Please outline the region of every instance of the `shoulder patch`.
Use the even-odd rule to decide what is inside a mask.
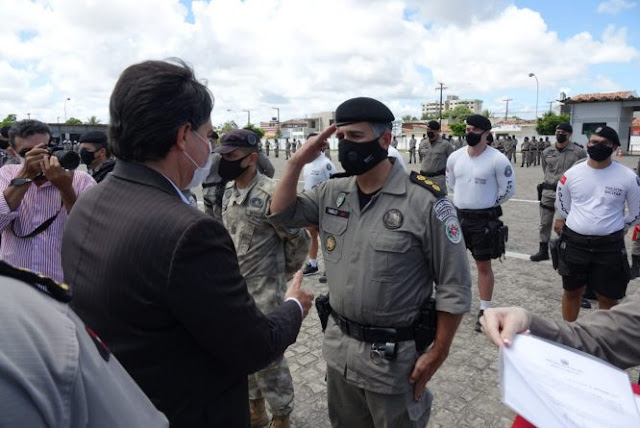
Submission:
[[[430,179],[414,171],[412,171],[410,175],[410,181],[430,191],[436,198],[440,198],[445,196],[446,194],[443,189]]]

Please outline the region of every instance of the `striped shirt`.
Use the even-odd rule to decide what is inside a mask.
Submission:
[[[29,187],[20,204],[15,210],[11,212],[4,195],[4,190],[8,187],[11,180],[16,177],[23,165],[6,165],[0,169],[0,229],[1,233],[0,252],[0,259],[14,266],[25,268],[52,278],[57,281],[62,282],[63,278],[61,259],[61,247],[63,231],[67,220],[68,214],[62,203],[61,195],[57,188],[48,181],[38,187],[34,182]],[[78,198],[88,188],[96,184],[90,175],[81,171],[74,171],[72,186]],[[39,234],[30,238],[19,238],[31,233],[48,219],[59,211],[58,215],[49,227]]]

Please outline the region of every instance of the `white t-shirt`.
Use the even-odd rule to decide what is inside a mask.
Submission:
[[[609,166],[603,169],[597,169],[590,166],[585,162],[576,165],[568,169],[557,184],[556,210],[559,216],[566,219],[566,225],[572,230],[583,235],[602,236],[611,234],[637,223],[640,218],[640,178],[630,169],[614,161]],[[628,216],[624,215],[625,201],[629,212]]]
[[[504,154],[492,147],[488,146],[477,158],[469,156],[467,146],[452,153],[447,160],[446,169],[446,179],[448,191],[454,193],[454,204],[457,208],[468,209],[486,209],[502,204],[512,197],[515,192],[516,181],[514,172],[511,163]]]
[[[322,152],[316,159],[304,166],[302,172],[304,180],[304,190],[307,191],[328,180],[331,174],[335,174],[337,172],[335,167],[331,160],[329,160]]]
[[[405,172],[409,173],[409,171],[404,160],[402,156],[398,151],[397,149],[390,145],[389,144],[388,151],[388,156],[396,158],[398,160],[395,162],[399,162],[405,171]]]

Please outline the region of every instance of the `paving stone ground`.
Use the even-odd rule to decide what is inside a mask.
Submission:
[[[475,315],[478,310],[476,272],[473,261],[470,257],[473,279],[473,300],[471,313],[464,318],[453,343],[448,359],[428,384],[435,397],[429,427],[447,428],[510,427],[516,414],[500,402],[498,363],[498,352],[483,335],[474,331]],[[536,313],[555,319],[561,319],[561,280],[549,262],[534,263],[518,257],[535,253],[538,248],[538,231],[539,217],[535,186],[543,179],[540,167],[521,168],[519,164],[514,167],[517,183],[515,197],[503,206],[504,213],[503,220],[509,227],[508,255],[504,261],[494,261],[495,285],[494,306],[522,306]],[[325,375],[325,363],[322,356],[322,334],[316,311],[313,307],[304,322],[296,343],[285,352],[293,375],[295,390],[295,408],[292,418],[295,428],[330,428],[327,413]],[[319,284],[317,275],[304,278],[304,288],[318,294],[327,292],[326,284]],[[281,175],[285,162],[283,158],[272,159],[276,170],[276,179]],[[637,165],[638,157],[624,157],[619,161],[632,168]],[[628,293],[634,292],[640,284],[636,279],[629,284]],[[628,372],[635,382],[638,378],[638,371],[634,369]],[[581,309],[581,318],[593,311]],[[630,235],[627,247],[630,253]],[[333,161],[339,166],[335,156]],[[406,162],[409,156],[404,153]]]

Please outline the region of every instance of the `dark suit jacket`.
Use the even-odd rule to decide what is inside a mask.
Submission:
[[[104,182],[82,195],[71,211],[63,238],[62,253],[65,282],[72,286],[74,293],[72,305],[88,326],[94,329],[157,407],[167,415],[173,427],[248,427],[248,396],[247,375],[267,365],[295,341],[303,318],[298,305],[292,301],[285,303],[267,317],[257,309],[239,270],[233,243],[222,225],[202,212],[184,203],[171,183],[159,173],[140,164],[119,161],[114,171]]]

